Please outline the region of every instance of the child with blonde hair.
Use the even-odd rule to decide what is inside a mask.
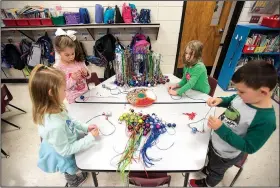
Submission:
[[[208,82],[207,70],[201,59],[202,55],[203,45],[200,41],[194,40],[188,43],[185,49],[185,51],[183,57],[184,70],[183,71],[183,76],[182,80],[178,83],[174,85],[169,86],[168,91],[170,95],[177,95],[181,96],[184,93],[190,89],[196,90],[204,93],[209,94],[210,90],[210,86]],[[178,88],[181,88],[177,90],[174,90]]]
[[[80,123],[72,119],[68,114],[63,104],[63,100],[65,99],[66,83],[65,74],[60,70],[39,64],[32,70],[29,82],[29,90],[32,102],[32,106],[33,120],[35,124],[38,124],[39,134],[42,139],[42,142],[40,146],[39,155],[38,167],[44,171],[49,173],[60,172],[65,174],[65,177],[69,186],[79,186],[87,179],[87,173],[76,174],[78,169],[75,161],[74,154],[89,148],[94,145],[95,137],[99,136],[98,128],[94,125],[89,125]],[[78,140],[78,137],[81,132],[88,133],[85,137]]]
[[[54,43],[55,45],[55,50],[59,53],[60,57],[60,61],[55,63],[54,67],[64,72],[66,76],[66,98],[69,103],[75,102],[75,99],[80,96],[88,90],[86,79],[90,78],[90,72],[85,65],[84,58],[82,54],[80,46],[77,40],[76,41],[75,31],[68,30],[67,32],[63,31],[61,28],[57,28],[56,35]]]

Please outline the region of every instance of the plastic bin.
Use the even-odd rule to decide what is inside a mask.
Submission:
[[[39,21],[41,21],[41,25],[44,26],[52,26],[53,24],[52,20],[49,18],[43,18]]]
[[[16,19],[16,22],[18,26],[28,26],[29,24],[28,19],[23,18],[21,19]]]
[[[272,28],[280,28],[280,15],[275,15],[268,17],[264,17],[261,23],[262,26],[264,26]]]
[[[52,17],[51,19],[53,24],[56,25],[65,25],[65,20],[64,16],[60,16],[56,17]]]
[[[243,52],[244,53],[254,53],[255,49],[256,49],[257,45],[244,45]]]
[[[28,21],[30,26],[41,26],[41,23],[40,18],[29,18]]]
[[[80,22],[80,14],[75,12],[65,12],[64,15],[66,22],[67,25],[72,25],[81,23]]]
[[[17,26],[16,20],[14,19],[10,19],[6,18],[8,19],[3,19],[3,23],[4,23],[6,27],[15,26]]]

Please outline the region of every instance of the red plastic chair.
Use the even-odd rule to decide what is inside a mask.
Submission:
[[[129,175],[128,180],[129,178],[129,184],[136,185],[134,186],[149,187],[154,187],[161,186],[167,184],[169,188],[171,180],[171,176],[166,173],[152,173],[148,172],[148,178],[145,172],[130,172]]]
[[[230,185],[230,187],[232,187],[240,175],[243,170],[244,163],[246,162],[248,155],[246,152],[245,154],[241,160],[236,164],[235,165],[238,169],[239,167],[239,169],[233,180]]]
[[[210,90],[209,94],[212,98],[213,97],[217,86],[217,80],[214,78],[209,76],[208,79],[209,84],[210,86]]]
[[[96,73],[94,71],[92,74],[91,72],[91,77],[85,81],[87,82],[87,85],[89,85],[89,83],[95,83],[95,87],[96,86],[101,83],[100,82],[100,81]]]

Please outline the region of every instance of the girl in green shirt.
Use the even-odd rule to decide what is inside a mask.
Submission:
[[[188,43],[185,49],[185,52],[183,56],[184,69],[183,70],[183,76],[182,80],[178,83],[174,85],[169,86],[168,91],[170,95],[176,95],[183,96],[181,95],[190,89],[196,90],[207,94],[210,92],[210,86],[208,82],[207,70],[201,59],[202,55],[203,45],[200,41],[194,40]],[[178,91],[174,89],[179,88]]]

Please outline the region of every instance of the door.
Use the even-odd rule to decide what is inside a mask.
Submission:
[[[208,69],[212,67],[214,63],[215,59],[222,37],[224,28],[225,28],[228,16],[231,8],[232,2],[225,1],[219,8],[220,14],[217,20],[214,26],[212,18],[215,10],[217,10],[217,5],[219,5],[218,1],[187,1],[182,32],[181,41],[179,41],[180,47],[179,56],[176,63],[177,65],[177,69],[183,68],[182,57],[184,53],[185,47],[189,41],[194,40],[198,40],[202,42],[204,46],[202,57],[203,61],[205,65]]]

